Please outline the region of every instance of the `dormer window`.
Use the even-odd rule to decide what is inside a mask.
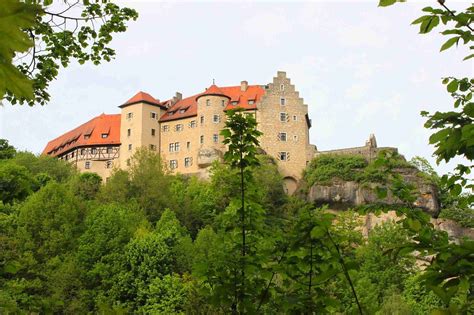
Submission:
[[[168,114],[168,116],[171,116],[175,113],[173,111],[169,111]]]
[[[251,105],[255,104],[255,101],[253,100],[248,100],[248,104]]]
[[[181,109],[180,108],[179,113],[183,113],[187,110],[185,109]]]
[[[107,138],[108,136],[108,134],[106,133],[102,133],[101,136],[103,138]]]
[[[233,105],[237,105],[238,103],[238,101],[232,101],[231,104]]]
[[[84,139],[86,139],[86,140],[90,138],[90,135],[84,135]]]

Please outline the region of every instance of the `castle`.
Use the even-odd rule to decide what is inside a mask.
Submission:
[[[170,170],[175,173],[194,174],[205,177],[212,162],[221,158],[226,149],[220,132],[224,127],[226,109],[242,108],[245,114],[253,115],[257,119],[258,129],[264,134],[259,138],[261,148],[265,153],[275,158],[289,194],[294,191],[306,165],[314,157],[316,148],[309,143],[309,132],[311,121],[308,116],[308,108],[284,72],[279,71],[271,83],[264,85],[249,85],[247,81],[242,81],[238,86],[219,87],[214,84],[202,92],[185,98],[179,93],[169,100],[161,101],[144,92],[140,92],[120,106],[121,114],[103,114],[64,134],[49,142],[42,153],[75,163],[80,171],[96,172],[106,181],[114,167],[126,169],[135,150],[140,147],[146,147],[160,154]]]

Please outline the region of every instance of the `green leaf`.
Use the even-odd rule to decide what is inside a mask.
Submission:
[[[454,44],[458,42],[459,38],[460,37],[454,37],[450,39],[445,42],[442,46],[440,50],[440,52],[445,50],[449,48],[454,45]]]
[[[384,7],[386,7],[392,5],[398,1],[396,0],[379,0],[379,6]]]
[[[474,54],[470,54],[472,55],[469,55],[463,59],[464,61],[470,59],[474,57]]]
[[[459,85],[457,80],[453,80],[448,84],[447,89],[447,91],[451,93],[453,93],[458,89],[458,85]]]

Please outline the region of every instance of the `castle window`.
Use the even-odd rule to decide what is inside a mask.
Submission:
[[[176,125],[175,126],[175,131],[177,131],[178,132],[183,130],[183,124],[178,124]]]
[[[169,127],[171,126],[168,125],[163,125],[163,132],[167,132],[171,129]]]
[[[187,157],[184,159],[184,163],[185,167],[189,167],[192,166],[192,157]]]
[[[155,136],[156,132],[156,130],[152,128],[151,131],[151,136]]]
[[[294,134],[293,139],[295,142],[298,141],[298,137],[299,136],[295,135]]]
[[[280,91],[284,91],[284,84],[280,84]]]
[[[293,121],[297,121],[297,116],[295,115],[293,115]]]
[[[91,153],[93,154],[97,154],[97,148],[92,148]]]
[[[131,151],[132,149],[132,144],[129,144],[128,146],[128,150]]]
[[[151,119],[157,119],[157,113],[155,112],[150,112],[150,115]]]
[[[174,142],[176,143],[170,143],[169,146],[169,152],[178,152],[180,149],[180,143],[178,142]]]
[[[107,149],[107,153],[110,154],[114,153],[113,152],[113,148],[112,147],[108,147]]]
[[[187,149],[189,150],[191,146],[191,142],[188,141],[186,145]]]
[[[133,113],[131,112],[126,114],[128,115],[126,116],[128,120],[129,119],[133,118]]]
[[[204,116],[200,116],[200,123],[203,124],[204,122]]]
[[[278,135],[278,139],[281,141],[287,141],[287,133],[285,132],[280,132]]]
[[[72,159],[73,157],[74,159],[75,154],[73,151],[71,154]]]
[[[215,123],[219,123],[220,121],[220,115],[213,115],[213,122]]]
[[[196,126],[196,121],[195,120],[191,120],[193,121],[189,122],[189,127],[191,128],[195,128]]]
[[[85,169],[90,169],[91,166],[91,162],[90,161],[86,161],[85,164]]]
[[[218,134],[213,134],[213,141],[214,143],[218,143],[219,138],[218,140]]]
[[[112,168],[112,161],[108,160],[110,161],[106,161],[105,166],[107,169]]]
[[[289,159],[289,152],[278,152],[278,156],[277,156],[280,161],[288,161]]]
[[[286,106],[286,102],[285,98],[280,98],[280,105],[284,106],[285,104]]]
[[[200,137],[200,143],[203,144],[204,142],[204,137],[202,134]]]
[[[206,102],[206,106],[210,106],[210,99],[207,99]]]
[[[225,100],[222,100],[221,103],[222,107],[226,106],[225,105]]]
[[[152,144],[150,144],[149,147],[151,151],[156,151],[156,145]]]
[[[101,136],[103,138],[107,138],[108,136],[108,134],[106,133],[102,133]]]
[[[127,129],[127,136],[130,137],[131,135],[131,129]]]
[[[178,161],[176,160],[170,160],[170,169],[172,170],[177,168],[178,166]]]
[[[81,155],[85,155],[85,149],[81,149],[80,152]]]
[[[287,122],[288,120],[289,115],[287,113],[281,112],[280,113],[280,121],[283,122]]]

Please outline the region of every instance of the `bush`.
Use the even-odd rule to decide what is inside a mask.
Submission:
[[[304,178],[310,186],[316,183],[323,184],[329,184],[330,181],[336,178],[346,181],[354,181],[357,177],[357,172],[366,167],[367,163],[364,157],[355,155],[321,155],[311,161],[304,174]]]

